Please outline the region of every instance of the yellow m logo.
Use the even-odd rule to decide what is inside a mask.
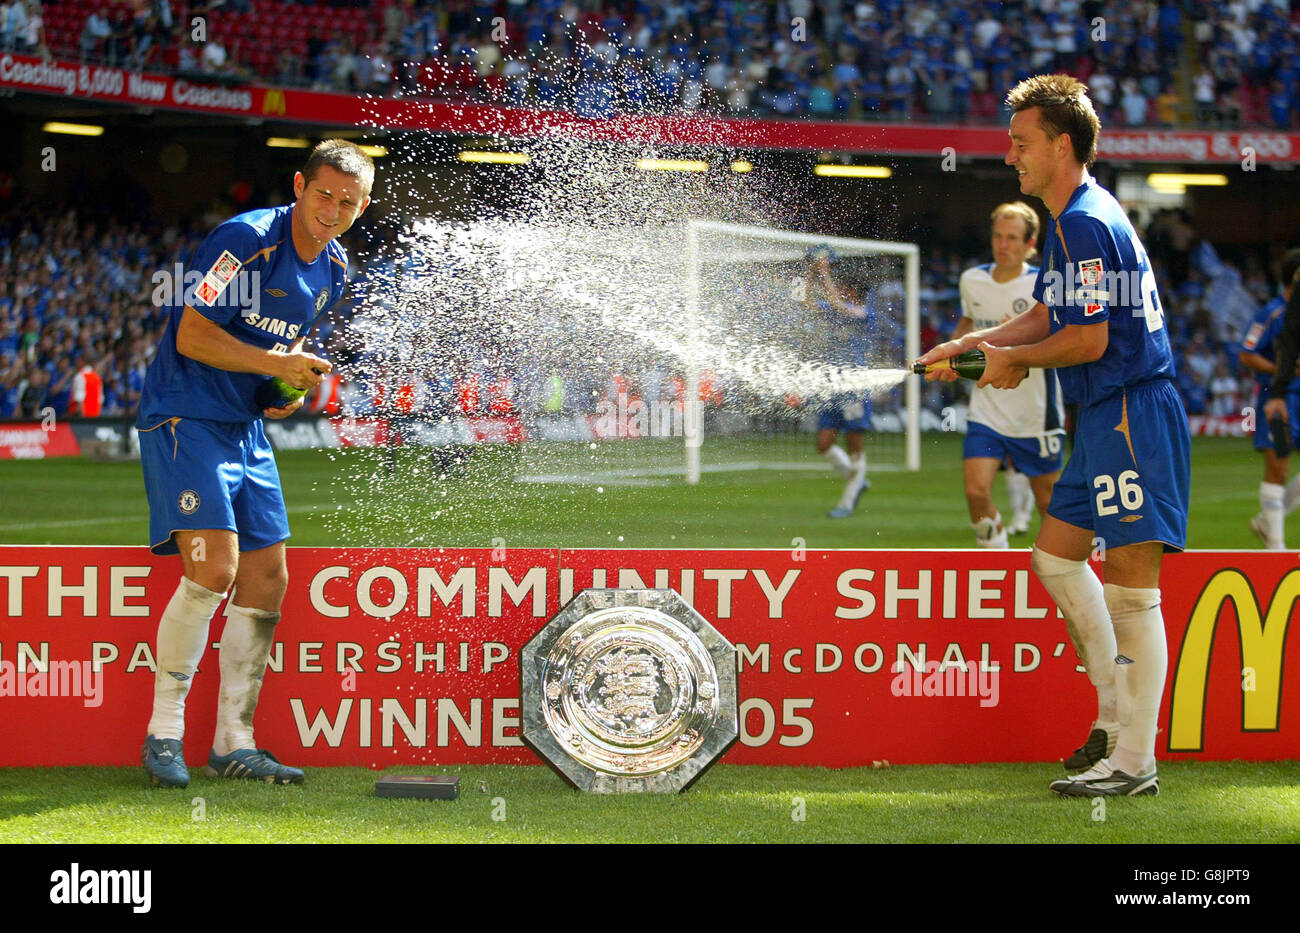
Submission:
[[[283,115],[286,111],[286,100],[284,91],[279,89],[269,89],[265,91],[263,103],[263,113]]]
[[[1236,612],[1243,668],[1254,672],[1253,690],[1242,690],[1242,728],[1244,732],[1277,731],[1280,714],[1282,671],[1286,636],[1295,603],[1300,596],[1300,569],[1290,571],[1279,583],[1264,616],[1252,585],[1240,570],[1224,568],[1209,580],[1197,601],[1187,627],[1172,687],[1169,739],[1169,751],[1202,751],[1204,722],[1210,663],[1216,630],[1225,602],[1231,598]]]

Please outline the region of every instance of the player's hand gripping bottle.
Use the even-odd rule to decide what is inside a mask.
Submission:
[[[260,410],[265,410],[269,408],[282,408],[305,396],[311,389],[298,389],[278,377],[272,377],[259,384],[255,394],[255,403]],[[321,370],[312,369],[319,374]]]

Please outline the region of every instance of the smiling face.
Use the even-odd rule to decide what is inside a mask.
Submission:
[[[1061,134],[1051,141],[1039,123],[1040,108],[1034,107],[1012,114],[1009,133],[1012,143],[1004,162],[1016,170],[1019,176],[1021,193],[1045,199],[1054,182],[1062,151],[1069,148],[1069,138]]]
[[[297,202],[293,214],[296,241],[301,246],[306,246],[318,253],[329,242],[348,230],[369,204],[370,199],[358,177],[345,174],[330,166],[324,165],[318,167],[313,178],[309,182],[301,172],[295,174],[294,189]]]

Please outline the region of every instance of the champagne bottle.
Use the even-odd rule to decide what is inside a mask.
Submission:
[[[308,393],[311,389],[298,389],[278,377],[271,377],[260,384],[256,391],[254,401],[259,410],[264,410],[268,408],[282,408],[303,397]],[[322,373],[313,368],[313,372]]]
[[[979,380],[983,374],[986,362],[986,357],[984,351],[973,349],[931,364],[916,363],[913,367],[913,373],[923,375],[928,372],[951,368],[961,377],[973,380]]]

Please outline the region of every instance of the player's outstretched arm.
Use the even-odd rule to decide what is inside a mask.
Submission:
[[[1275,363],[1258,353],[1242,350],[1238,356],[1239,364],[1253,371],[1265,374],[1273,374],[1276,368]]]
[[[303,352],[298,344],[288,353],[261,349],[238,339],[187,305],[183,313],[176,337],[178,353],[212,367],[234,372],[245,372],[278,377],[296,388],[312,388],[321,382],[321,373],[328,372],[332,367],[328,361],[309,353]]]
[[[976,348],[985,342],[1001,347],[1037,343],[1047,338],[1050,333],[1049,310],[1040,301],[1027,311],[994,327],[976,331],[969,326],[961,331],[962,323],[970,319],[963,318],[953,339],[938,345],[918,358],[917,362],[928,365]],[[959,377],[954,371],[945,368],[925,374],[928,381],[952,381]]]
[[[978,385],[1000,388],[1016,388],[1030,368],[1053,368],[1070,366],[1093,362],[1103,355],[1109,343],[1109,328],[1106,322],[1086,325],[1067,325],[1044,339],[1034,343],[1012,346],[998,346],[988,341],[981,342],[978,346],[986,354],[986,366]]]

